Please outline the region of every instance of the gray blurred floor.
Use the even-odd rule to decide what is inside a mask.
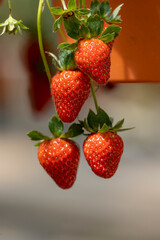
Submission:
[[[121,134],[124,140],[125,148],[118,171],[114,177],[108,180],[101,179],[92,173],[84,158],[83,153],[81,153],[81,160],[76,183],[71,189],[65,191],[58,188],[52,180],[44,171],[39,164],[37,158],[37,151],[26,136],[26,132],[33,129],[41,130],[45,133],[48,133],[47,126],[47,122],[52,115],[52,107],[45,115],[35,118],[31,113],[26,97],[22,94],[17,96],[17,101],[19,105],[12,104],[4,114],[7,120],[5,124],[1,125],[0,146],[0,239],[5,240],[39,240],[43,239],[50,240],[107,240],[160,240],[160,234],[160,132],[159,128],[160,116],[160,85],[147,85],[126,84],[119,85],[111,91],[100,88],[97,93],[97,95],[100,105],[111,115],[117,120],[124,117],[126,120],[125,127],[135,126],[135,129]],[[91,97],[86,103],[79,116],[80,119],[85,116],[89,108],[94,109]],[[85,138],[81,137],[76,140],[81,144]]]

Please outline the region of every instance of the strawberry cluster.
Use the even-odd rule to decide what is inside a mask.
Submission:
[[[57,74],[52,78],[51,87],[51,91],[56,107],[57,115],[52,118],[49,123],[49,128],[52,134],[51,138],[37,131],[33,131],[27,134],[33,140],[38,141],[39,150],[38,151],[38,158],[41,165],[57,184],[61,188],[66,189],[70,188],[74,183],[76,178],[80,155],[80,150],[76,143],[71,139],[81,134],[88,137],[84,140],[83,149],[84,155],[93,172],[97,175],[104,178],[110,178],[115,174],[123,151],[123,140],[116,132],[127,130],[122,128],[124,118],[113,125],[113,118],[109,117],[107,113],[102,109],[98,105],[94,89],[93,81],[97,84],[102,85],[106,85],[110,77],[111,57],[111,53],[114,40],[119,34],[121,27],[115,24],[122,22],[118,14],[122,5],[118,6],[111,14],[111,8],[108,0],[100,3],[96,0],[92,1],[89,9],[85,8],[81,6],[77,7],[75,0],[70,0],[66,8],[63,1],[64,10],[59,7],[55,7],[51,8],[52,15],[60,15],[56,19],[53,26],[54,31],[59,30],[63,22],[67,35],[71,38],[75,40],[72,44],[65,42],[58,45],[59,52],[57,57],[52,53],[48,53],[52,58],[54,64],[58,70]],[[79,123],[72,123],[67,132],[63,133],[64,129],[63,122],[70,123],[76,120],[80,111],[89,95],[91,90],[96,108],[96,113],[90,110],[87,117],[83,120],[79,120]]]

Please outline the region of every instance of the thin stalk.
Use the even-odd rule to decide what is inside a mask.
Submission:
[[[79,8],[82,8],[82,0],[79,0]]]
[[[82,4],[83,8],[86,8],[86,4],[85,0],[82,0]]]
[[[8,0],[9,12],[10,16],[11,14],[11,2],[12,1]]]
[[[98,104],[95,92],[93,84],[93,80],[90,78],[91,87],[92,95],[93,97],[96,110],[98,112],[99,107]]]
[[[50,5],[48,0],[46,0],[48,8],[50,12],[50,13],[52,16],[55,22],[56,18],[52,12],[51,9]],[[67,42],[67,41],[61,29],[59,29],[59,31],[64,41]]]
[[[62,5],[65,11],[67,8],[64,0],[61,0]]]
[[[44,2],[44,0],[39,0],[39,3],[37,17],[37,24],[38,38],[39,46],[41,55],[44,65],[47,76],[50,84],[51,84],[52,80],[51,79],[51,75],[49,67],[47,61],[44,50],[43,45],[42,37],[41,26],[41,15]]]

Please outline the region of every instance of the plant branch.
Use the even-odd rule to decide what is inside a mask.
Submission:
[[[44,65],[48,79],[50,84],[51,84],[52,80],[51,79],[51,75],[49,67],[47,61],[44,51],[42,38],[41,25],[41,17],[42,9],[44,4],[44,0],[39,0],[39,3],[37,17],[37,24],[38,38],[39,46],[41,55]]]
[[[49,2],[49,0],[46,0],[48,8],[50,12],[50,13],[52,16],[55,22],[56,18],[52,12],[51,9]],[[59,29],[59,31],[64,41],[67,42],[67,41],[61,29]]]
[[[90,78],[91,87],[92,95],[93,97],[96,110],[98,112],[99,107],[98,104],[95,92],[93,84],[93,80]]]

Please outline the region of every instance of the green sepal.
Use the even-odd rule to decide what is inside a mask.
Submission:
[[[85,117],[83,124],[85,129],[90,132],[93,133],[95,132],[89,125]]]
[[[62,133],[64,129],[64,126],[62,122],[57,116],[53,116],[51,120],[49,122],[48,126],[51,132],[55,138],[60,137],[60,136]]]
[[[84,24],[82,24],[80,30],[79,29],[80,33],[80,38],[90,38],[91,36],[89,28]]]
[[[26,134],[30,137],[30,139],[34,141],[41,140],[50,140],[51,138],[42,134],[42,133],[34,130]]]
[[[117,23],[121,22],[121,17],[122,16],[118,15],[120,10],[122,9],[120,8],[124,5],[122,4],[120,4],[113,12],[111,15],[106,15],[104,18],[105,21],[111,23]]]
[[[91,11],[89,10],[91,9],[83,9],[82,8],[75,10],[74,13],[79,16],[83,17],[84,15],[84,17],[88,15],[88,13],[89,15]]]
[[[80,24],[81,23],[79,19],[75,17],[75,16],[74,12],[73,14],[67,17],[64,17],[64,14],[63,17],[64,21],[64,25],[67,35],[72,38],[78,40],[80,36],[79,32]]]
[[[62,15],[64,12],[62,8],[58,7],[55,7],[51,8],[51,13],[55,15]]]
[[[53,31],[56,32],[61,26],[63,19],[63,18],[61,15],[60,17],[56,19],[53,25]]]
[[[117,129],[121,128],[124,122],[124,119],[123,119],[119,121],[118,121],[113,128],[113,129]]]
[[[109,1],[102,1],[100,5],[98,6],[99,12],[101,17],[103,17],[110,14],[112,9],[111,9]]]
[[[99,4],[99,1],[97,0],[93,0],[95,1],[91,1],[90,9],[91,9],[92,14],[98,13],[97,12]]]
[[[76,9],[76,0],[69,0],[67,7],[70,11],[71,10]]]
[[[100,133],[104,133],[109,131],[109,127],[104,123],[102,127],[99,131]]]
[[[84,131],[83,130],[81,124],[73,123],[69,128],[67,132],[62,135],[61,134],[61,138],[73,138],[78,136],[82,134],[83,134]]]
[[[54,54],[50,52],[46,52],[51,58],[52,56],[52,62],[56,68],[60,71],[63,71],[62,67],[60,63],[60,62],[56,56],[55,54],[54,56]]]
[[[60,43],[57,48],[69,50],[75,50],[77,47],[78,43],[76,42],[71,44],[66,42],[62,42],[64,43]]]
[[[34,147],[39,147],[40,145],[44,140],[43,140],[39,142],[34,145]]]
[[[91,36],[92,37],[96,37],[102,32],[104,25],[104,21],[100,19],[100,18],[97,14],[95,15],[92,16],[92,14],[87,20],[86,25],[88,28],[90,32]]]
[[[97,113],[97,119],[99,123],[101,129],[104,124],[105,124],[110,127],[112,127],[112,121],[111,121],[109,116],[108,115],[104,110],[99,107]]]
[[[103,42],[107,43],[111,41],[115,38],[115,33],[110,33],[112,34],[107,34],[99,37],[98,39],[102,40]]]
[[[101,36],[103,37],[104,36],[108,34],[110,34],[114,33],[116,37],[117,35],[118,37],[118,35],[122,28],[116,25],[112,24],[113,25],[108,26],[104,31]]]
[[[132,127],[130,128],[118,129],[117,128],[116,132],[119,132],[131,130],[135,128],[136,127]]]
[[[77,66],[74,59],[74,55],[75,51],[74,50],[70,50],[60,49],[59,53],[59,57],[60,63],[64,71],[65,70],[72,70],[77,69]]]
[[[90,128],[94,130],[95,131],[99,130],[98,129],[99,124],[97,116],[90,108],[87,118],[87,122]]]

